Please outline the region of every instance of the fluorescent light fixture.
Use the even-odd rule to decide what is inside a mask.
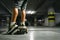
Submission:
[[[35,14],[37,12],[35,11],[26,11],[26,14]]]
[[[37,21],[41,21],[43,20],[39,20]]]

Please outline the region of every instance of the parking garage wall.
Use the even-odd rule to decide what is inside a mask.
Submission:
[[[56,19],[56,25],[59,26],[60,26],[60,13],[56,13],[55,18],[56,16],[55,21]]]

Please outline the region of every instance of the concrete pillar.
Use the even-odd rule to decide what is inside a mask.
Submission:
[[[9,24],[9,17],[6,17],[7,25],[6,25],[8,28]]]
[[[46,26],[48,26],[48,18],[43,19],[45,20],[43,25]]]
[[[54,26],[55,24],[55,12],[53,8],[49,8],[48,13],[48,26]]]
[[[34,26],[37,26],[37,21],[36,23],[37,20],[35,16],[34,21]]]

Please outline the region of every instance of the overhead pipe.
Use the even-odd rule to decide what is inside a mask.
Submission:
[[[0,1],[0,2],[5,9],[11,14],[12,14],[12,13],[2,1]]]

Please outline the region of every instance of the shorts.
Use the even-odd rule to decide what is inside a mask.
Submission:
[[[27,4],[27,0],[21,0],[17,1],[15,0],[13,4],[13,7],[15,7],[21,10],[25,9],[26,11]]]

